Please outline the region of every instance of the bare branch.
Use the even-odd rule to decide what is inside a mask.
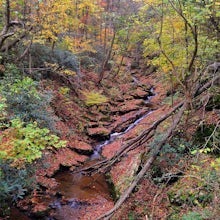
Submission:
[[[197,55],[198,49],[198,38],[197,27],[195,24],[194,27],[184,15],[182,10],[177,8],[174,4],[173,1],[169,0],[169,2],[173,8],[180,16],[184,20],[186,24],[190,29],[193,36],[194,42],[194,48],[192,57],[188,67],[188,71],[191,72],[193,65]]]
[[[121,195],[119,200],[117,201],[115,205],[111,210],[97,218],[96,220],[100,220],[103,219],[108,220],[113,215],[115,211],[117,211],[124,202],[129,196],[142,178],[145,174],[150,168],[152,164],[155,160],[156,159],[158,154],[161,150],[166,142],[172,134],[175,129],[179,123],[181,119],[183,114],[187,107],[187,103],[185,101],[175,118],[172,124],[166,133],[163,137],[163,138],[160,142],[155,148],[156,149],[152,149],[152,155],[147,161],[144,165],[140,172],[138,174],[133,181],[126,191]]]
[[[3,47],[0,47],[0,52],[4,52],[11,49],[12,48],[26,36],[29,32],[30,30],[31,32],[32,27],[31,27],[27,30],[26,30],[23,32],[16,38]]]
[[[21,55],[21,56],[16,59],[16,61],[19,61],[24,58],[24,57],[29,51],[32,44],[32,39],[31,41],[28,45],[24,51]]]
[[[5,21],[4,22],[4,26],[0,34],[0,48],[1,48],[4,42],[7,37],[5,38],[6,35],[9,29],[10,25],[10,1],[8,0],[6,0],[6,3],[4,17]]]

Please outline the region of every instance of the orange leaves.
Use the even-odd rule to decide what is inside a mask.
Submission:
[[[15,138],[15,130],[13,128],[9,128],[11,129],[8,129],[0,133],[0,138],[1,136],[0,143],[0,150],[1,154],[0,155],[2,158],[7,160],[8,159],[15,157],[16,155],[14,150],[13,141]]]

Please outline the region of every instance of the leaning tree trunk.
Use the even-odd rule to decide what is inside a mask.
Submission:
[[[163,138],[160,142],[155,148],[156,149],[152,149],[152,154],[151,156],[146,162],[143,166],[141,170],[137,175],[131,184],[127,189],[120,197],[118,201],[117,201],[115,205],[111,210],[97,218],[96,220],[100,220],[103,219],[108,220],[120,207],[123,203],[129,196],[142,178],[145,174],[150,168],[152,164],[155,160],[156,159],[158,154],[161,150],[167,141],[172,135],[173,132],[179,123],[182,117],[184,112],[187,108],[187,104],[188,105],[185,101],[184,104],[182,106],[174,119],[172,124],[166,133],[167,134],[164,134]]]

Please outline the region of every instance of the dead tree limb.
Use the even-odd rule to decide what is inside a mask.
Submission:
[[[123,145],[121,149],[109,159],[106,159],[99,162],[93,165],[80,170],[80,171],[77,172],[82,172],[82,171],[86,172],[90,172],[97,171],[98,170],[103,172],[104,171],[108,170],[109,168],[120,160],[122,156],[126,155],[128,152],[142,145],[142,144],[147,142],[152,136],[152,132],[154,132],[159,125],[168,118],[172,115],[180,108],[181,108],[184,103],[184,101],[182,101],[174,107],[167,113],[155,122],[146,130],[141,133],[138,137],[133,139],[129,142],[127,144]]]
[[[150,168],[153,162],[154,162],[162,148],[172,135],[172,133],[178,125],[180,122],[185,110],[186,110],[188,105],[187,101],[182,101],[182,102],[177,105],[177,106],[164,116],[153,124],[150,128],[144,132],[134,140],[133,140],[129,147],[132,146],[133,143],[139,139],[142,140],[142,138],[147,136],[149,131],[149,129],[154,129],[154,125],[156,128],[161,122],[165,120],[178,109],[179,109],[179,111],[174,118],[173,122],[171,126],[168,130],[163,137],[163,138],[157,146],[156,148],[151,150],[151,154],[152,154],[145,164],[143,166],[141,170],[137,175],[131,184],[127,189],[120,197],[113,208],[111,210],[97,218],[97,220],[105,219],[106,220],[110,219],[113,214],[118,210],[123,203],[129,196],[142,178],[145,174]],[[214,82],[220,78],[220,76],[215,76],[209,81],[204,85],[199,88],[195,93],[194,97],[195,97],[201,94],[214,84]],[[123,146],[121,151],[125,150]]]
[[[201,94],[214,84],[214,82],[218,81],[220,78],[220,73],[217,73],[219,74],[215,76],[210,80],[202,86],[199,88],[198,89],[195,93],[195,96],[197,96]]]
[[[80,170],[76,172],[86,172],[90,173],[95,172],[104,172],[110,169],[112,165],[113,165],[119,161],[125,155],[130,151],[140,146],[144,143],[145,143],[150,139],[152,134],[160,124],[172,115],[180,108],[182,107],[185,101],[182,101],[174,107],[167,113],[151,125],[148,129],[144,131],[137,137],[133,139],[129,142],[127,144],[123,145],[121,149],[117,152],[110,158],[109,159],[105,159],[97,163],[87,167]],[[220,74],[218,74],[196,90],[194,94],[194,98],[198,96],[208,89],[208,88],[212,86],[214,82],[220,79]]]
[[[152,154],[145,164],[144,165],[141,170],[137,175],[131,184],[127,189],[120,197],[118,201],[117,201],[115,205],[111,210],[97,218],[96,220],[100,220],[103,219],[108,220],[119,208],[123,203],[129,196],[142,178],[145,174],[150,168],[152,164],[155,160],[156,159],[159,152],[160,152],[164,145],[167,141],[172,135],[173,132],[180,122],[184,112],[187,108],[187,102],[184,102],[182,106],[174,119],[174,120],[171,126],[163,137],[163,138],[160,142],[155,149],[152,149]]]
[[[16,61],[17,62],[23,59],[29,51],[30,50],[32,43],[32,39],[24,51],[20,56],[20,57],[17,58]]]
[[[171,115],[178,109],[180,109],[179,110],[174,119],[172,124],[168,130],[164,135],[162,139],[158,144],[156,148],[151,150],[151,155],[135,178],[131,184],[127,189],[120,197],[113,208],[111,210],[104,214],[100,216],[95,220],[99,220],[103,219],[107,220],[110,219],[113,214],[118,210],[123,203],[129,196],[142,178],[145,174],[150,168],[152,164],[155,160],[165,144],[169,139],[172,135],[173,132],[176,128],[180,122],[185,110],[187,110],[188,104],[187,100],[185,100],[180,103],[174,108],[170,110],[167,114],[153,124],[150,128],[144,132],[137,138],[133,140],[129,147],[132,146],[133,141],[137,141],[138,139],[142,140],[142,138],[145,139],[150,129],[151,129],[155,126],[157,127],[161,122],[165,120]],[[220,78],[220,74],[218,74],[218,75],[214,77],[198,89],[197,90],[194,94],[194,98],[202,93],[212,86],[214,82]],[[125,147],[123,147],[121,151],[126,151]]]
[[[1,47],[0,50],[0,52],[4,52],[10,50],[12,48],[19,42],[28,35],[28,34],[32,29],[32,27],[30,27],[26,30],[23,31],[25,32],[23,32],[17,37],[10,42],[6,45]]]

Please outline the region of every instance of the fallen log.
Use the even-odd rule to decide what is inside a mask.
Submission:
[[[100,220],[103,219],[108,220],[119,208],[122,204],[128,197],[132,192],[142,178],[145,174],[150,168],[152,164],[155,160],[156,159],[158,154],[166,143],[168,139],[172,136],[172,133],[175,129],[179,123],[182,117],[184,112],[187,108],[187,104],[185,101],[182,105],[182,106],[177,114],[174,119],[172,124],[165,134],[160,142],[155,149],[152,149],[152,154],[150,157],[143,166],[141,170],[137,175],[131,184],[127,189],[120,197],[118,201],[116,202],[115,206],[111,210],[97,218],[96,220]]]
[[[88,173],[97,172],[104,172],[108,171],[111,167],[113,165],[116,163],[124,156],[130,151],[140,146],[144,143],[145,143],[150,139],[152,138],[153,134],[153,133],[161,123],[174,114],[184,103],[184,101],[182,101],[179,103],[163,116],[155,122],[146,130],[141,133],[138,137],[133,139],[126,144],[121,147],[119,151],[114,154],[111,158],[107,159],[105,159],[97,163],[83,169],[78,170],[77,172],[90,172]]]
[[[129,196],[142,178],[145,174],[150,168],[152,164],[155,160],[165,144],[169,139],[172,135],[172,131],[173,132],[180,122],[185,110],[188,108],[190,103],[186,99],[177,105],[166,114],[162,118],[157,121],[148,129],[136,138],[121,148],[121,150],[114,155],[111,159],[99,165],[99,168],[103,166],[107,167],[111,166],[118,161],[121,156],[122,156],[130,150],[136,148],[134,147],[139,146],[147,140],[150,133],[157,128],[159,124],[171,116],[175,112],[179,109],[179,111],[174,117],[173,123],[164,135],[162,139],[158,144],[156,148],[151,150],[152,155],[150,157],[146,162],[131,184],[127,189],[120,197],[113,208],[104,214],[100,216],[95,220],[105,219],[106,220],[110,219],[113,214],[118,210],[123,203]],[[196,89],[195,93],[193,95],[193,99],[200,95],[213,85],[215,81],[220,80],[220,74],[216,75],[213,78],[203,85]]]

